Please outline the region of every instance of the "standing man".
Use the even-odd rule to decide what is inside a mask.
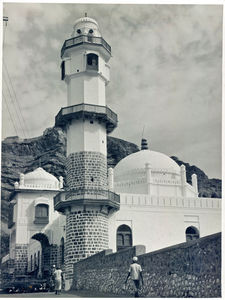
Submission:
[[[126,284],[129,277],[133,280],[135,287],[135,297],[139,297],[140,281],[140,280],[142,281],[142,285],[144,285],[142,273],[142,269],[140,265],[137,263],[138,259],[137,257],[133,257],[133,262],[130,266],[129,270],[125,283]]]
[[[55,290],[55,294],[57,294],[55,295],[60,294],[62,287],[62,270],[58,267],[57,267],[53,274],[54,278]]]

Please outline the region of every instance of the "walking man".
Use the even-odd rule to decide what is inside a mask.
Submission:
[[[140,264],[137,263],[138,259],[137,257],[133,257],[133,263],[130,265],[129,270],[125,283],[126,284],[129,277],[133,280],[135,287],[135,297],[139,297],[140,281],[140,280],[142,281],[142,285],[144,285],[142,273],[142,269]]]

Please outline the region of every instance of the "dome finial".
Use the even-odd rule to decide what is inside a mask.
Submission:
[[[148,150],[148,143],[146,139],[142,138],[141,143],[141,150]]]

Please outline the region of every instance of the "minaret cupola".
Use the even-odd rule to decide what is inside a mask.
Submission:
[[[74,23],[73,30],[71,37],[77,37],[81,35],[88,35],[91,37],[101,37],[101,35],[98,24],[94,19],[88,17],[84,17],[79,19]]]

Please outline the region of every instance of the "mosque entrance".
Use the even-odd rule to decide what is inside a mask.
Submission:
[[[37,278],[47,278],[50,276],[51,272],[51,260],[50,262],[51,248],[48,238],[45,234],[41,233],[36,233],[36,234],[32,236],[30,245],[29,246],[28,270],[28,271],[30,275],[32,275]]]

